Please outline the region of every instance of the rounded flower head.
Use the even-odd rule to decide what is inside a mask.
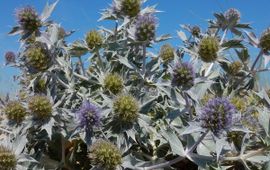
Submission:
[[[141,3],[140,1],[142,0],[122,0],[121,3],[121,12],[125,15],[131,17],[133,17],[137,16],[137,15],[140,11]]]
[[[92,164],[104,169],[109,170],[115,170],[117,166],[121,165],[122,161],[122,155],[120,151],[116,146],[109,142],[102,140],[100,140],[96,142],[91,146],[89,156],[91,160]]]
[[[138,118],[139,114],[139,107],[137,102],[135,98],[131,96],[127,95],[123,95],[125,96],[121,96],[116,99],[113,104],[113,108],[115,115],[115,119],[121,121],[121,123],[128,124],[134,122]]]
[[[234,21],[239,22],[241,16],[240,12],[236,9],[235,8],[231,8],[227,10],[224,15],[225,16],[227,20],[236,20]]]
[[[180,87],[186,90],[190,89],[194,84],[195,74],[192,65],[188,63],[177,63],[174,68],[173,70],[172,77],[172,86]]]
[[[11,170],[16,169],[17,161],[16,156],[11,149],[8,148],[4,146],[0,145],[0,169],[3,170]]]
[[[15,63],[16,58],[16,54],[14,52],[10,51],[9,51],[5,53],[5,58],[6,64]]]
[[[35,45],[31,47],[26,51],[25,57],[26,55],[26,63],[28,66],[28,67],[40,72],[44,71],[48,69],[51,63],[51,60],[49,55],[47,51],[47,50],[40,46]]]
[[[79,120],[80,126],[81,127],[89,129],[92,129],[93,126],[98,126],[100,123],[100,109],[96,106],[88,101],[83,101],[82,105],[76,113],[77,116]]]
[[[41,27],[41,21],[36,11],[33,7],[28,6],[23,8],[22,8],[17,11],[16,14],[18,22],[18,23],[24,31],[27,31],[32,32],[38,30],[39,27]]]
[[[240,61],[236,61],[232,63],[229,65],[229,74],[233,75],[237,75],[238,72],[239,74],[239,72],[242,68],[243,66],[241,62]]]
[[[206,37],[202,39],[199,46],[199,50],[198,53],[202,61],[207,62],[212,62],[216,60],[218,56],[217,57],[217,53],[219,49],[219,44],[216,38],[214,37],[209,37],[211,36],[207,37]]]
[[[166,44],[162,46],[160,50],[159,55],[162,59],[164,63],[168,63],[168,62],[173,60],[174,58],[174,49],[170,44]]]
[[[201,31],[200,28],[201,27],[195,26],[193,28],[192,26],[191,33],[192,35],[196,37],[199,37]]]
[[[199,118],[202,123],[202,127],[205,128],[209,129],[211,131],[216,135],[219,135],[222,131],[227,129],[231,127],[233,123],[233,115],[236,111],[235,107],[225,98],[215,98],[208,101],[208,102],[203,108],[199,116]]]
[[[156,17],[155,17],[151,14],[146,14],[144,15],[138,16],[136,23],[136,25],[135,36],[138,41],[150,41],[154,39],[155,37],[156,26],[157,20],[156,22]]]
[[[10,102],[6,105],[4,109],[4,113],[6,114],[8,119],[11,121],[13,121],[17,123],[21,123],[25,118],[26,114],[27,116],[27,112],[26,110],[22,105],[20,102],[16,101],[11,101],[13,102]]]
[[[124,86],[123,80],[121,76],[117,74],[113,73],[111,73],[106,76],[105,77],[103,84],[104,82],[104,89],[107,90],[108,90],[114,94],[117,94],[122,91],[122,90]]]
[[[270,28],[266,28],[268,29],[264,31],[260,39],[260,40],[259,44],[261,48],[265,51],[269,51],[270,49]]]
[[[52,105],[49,99],[45,96],[41,96],[37,95],[38,96],[34,96],[29,100],[28,107],[31,112],[34,116],[34,118],[42,120],[47,119],[52,115]]]
[[[86,39],[85,39],[88,46],[91,50],[93,49],[101,46],[103,41],[102,35],[97,31],[95,30],[91,30],[93,31],[89,31],[86,36]]]

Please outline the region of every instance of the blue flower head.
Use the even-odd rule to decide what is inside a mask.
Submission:
[[[136,40],[141,41],[150,41],[154,39],[156,30],[157,21],[156,17],[151,14],[146,14],[138,16],[136,23],[136,27],[135,34]]]
[[[222,131],[229,129],[232,126],[233,122],[233,114],[236,113],[236,110],[233,104],[232,104],[225,98],[216,98],[209,100],[207,104],[203,107],[199,116],[199,118],[202,124],[202,127],[208,129],[214,133],[215,135],[219,135]]]
[[[94,125],[95,126],[99,126],[100,123],[101,111],[97,106],[93,104],[88,101],[83,101],[83,102],[80,108],[76,113],[78,119],[80,123],[80,127],[88,129],[92,129]]]

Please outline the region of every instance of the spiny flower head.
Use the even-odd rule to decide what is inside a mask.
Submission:
[[[270,28],[267,28],[262,34],[260,39],[259,46],[263,49],[261,50],[268,51],[270,50]]]
[[[236,96],[237,97],[233,97],[230,101],[235,107],[238,111],[243,112],[247,109],[247,102],[245,98]]]
[[[92,126],[98,126],[100,123],[100,116],[101,112],[99,108],[95,105],[86,100],[82,102],[82,104],[78,111],[76,113],[78,119],[80,124],[80,127],[85,128],[90,130],[94,127]]]
[[[122,156],[121,152],[116,146],[109,142],[102,140],[100,140],[96,142],[91,146],[90,151],[89,158],[90,158],[92,163],[97,166],[104,169],[109,170],[114,170],[118,167],[117,166],[121,165],[122,161]]]
[[[209,36],[202,39],[199,45],[199,49],[198,53],[202,61],[207,62],[212,62],[216,60],[218,56],[217,53],[219,49],[219,44],[216,38],[214,37]]]
[[[258,130],[259,128],[259,121],[258,119],[259,113],[258,111],[254,109],[251,109],[249,110],[242,115],[241,121],[242,125],[248,128],[249,130],[254,131]]]
[[[140,11],[141,4],[141,0],[121,0],[121,12],[125,15],[130,17],[134,17],[137,16]]]
[[[16,58],[16,54],[14,52],[10,51],[9,51],[5,53],[5,58],[6,64],[15,63]]]
[[[156,17],[155,17],[151,14],[149,14],[139,15],[136,22],[135,35],[136,40],[141,41],[150,41],[154,39],[155,37],[156,27],[157,21]]]
[[[111,73],[105,76],[103,84],[104,84],[104,89],[107,90],[108,90],[114,94],[117,94],[122,91],[122,90],[124,86],[123,80],[121,76],[117,74],[113,73]]]
[[[241,69],[242,69],[243,65],[240,61],[236,61],[234,62],[229,65],[229,70],[228,68],[229,74],[233,75],[237,75],[237,72],[238,74]]]
[[[44,71],[48,69],[51,63],[51,59],[46,49],[38,45],[34,45],[28,49],[27,50],[25,55],[26,57],[26,63],[28,66],[29,67],[35,70],[40,72]]]
[[[88,32],[86,36],[86,39],[85,39],[88,46],[91,50],[95,48],[97,48],[101,46],[103,41],[102,35],[97,31],[96,30],[92,30]]]
[[[225,18],[228,20],[236,20],[234,21],[239,22],[240,18],[241,18],[241,14],[240,13],[237,9],[233,8],[231,8],[227,10],[224,14]]]
[[[30,99],[28,103],[28,107],[31,112],[37,120],[45,120],[49,118],[52,114],[52,105],[50,101],[46,96],[37,95],[30,98]]]
[[[219,135],[222,131],[226,130],[232,126],[233,122],[233,115],[236,111],[234,105],[229,102],[226,98],[216,98],[209,100],[207,104],[203,107],[199,116],[199,120],[201,121],[202,125],[202,127],[208,129],[214,133],[215,135]]]
[[[134,122],[138,118],[139,114],[139,108],[137,100],[133,97],[129,95],[123,95],[121,96],[120,96],[115,100],[113,104],[113,108],[115,115],[115,119],[121,121],[121,123],[128,124]]]
[[[0,145],[0,169],[3,170],[11,170],[16,169],[17,161],[15,153],[10,149],[2,145]]]
[[[19,124],[20,123],[25,119],[25,117],[27,114],[26,108],[24,108],[22,104],[18,101],[12,101],[8,103],[7,104],[4,109],[4,113],[6,114],[8,119],[11,121],[13,121]]]
[[[36,11],[33,7],[30,6],[26,6],[26,7],[19,9],[16,13],[16,18],[17,16],[18,23],[23,30],[25,31],[32,32],[38,30],[39,27],[41,27],[41,21]]]
[[[173,70],[172,77],[172,86],[180,87],[186,90],[190,89],[194,84],[195,76],[195,74],[192,65],[186,62],[184,63],[177,63],[174,68]]]
[[[174,49],[170,44],[166,44],[162,46],[160,50],[159,55],[163,61],[164,63],[168,63],[168,62],[173,60],[174,58]]]

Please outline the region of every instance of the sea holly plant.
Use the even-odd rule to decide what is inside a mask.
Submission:
[[[21,73],[14,78],[20,84],[16,97],[1,99],[1,122],[0,165],[1,169],[123,169],[151,170],[156,169],[244,169],[251,170],[268,169],[270,160],[269,149],[270,144],[269,135],[270,105],[269,90],[260,83],[260,72],[269,71],[270,32],[268,27],[257,39],[250,24],[242,23],[240,12],[236,9],[229,9],[223,13],[214,13],[214,17],[208,21],[206,30],[194,25],[182,25],[177,34],[182,42],[181,44],[170,44],[165,41],[171,38],[170,34],[158,35],[158,22],[156,5],[146,7],[145,0],[114,0],[110,6],[102,11],[100,21],[109,20],[112,27],[89,28],[84,37],[69,43],[65,37],[72,36],[73,30],[66,30],[55,21],[49,19],[58,2],[48,4],[40,15],[34,7],[28,6],[16,10],[17,25],[11,30],[10,35],[17,35],[20,41],[20,47],[17,53],[8,50],[5,55],[5,65],[18,68]],[[257,51],[258,55],[253,57],[252,54]]]

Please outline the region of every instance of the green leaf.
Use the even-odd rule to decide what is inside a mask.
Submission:
[[[173,153],[181,156],[185,156],[185,153],[184,148],[180,140],[176,134],[171,130],[163,130],[162,133],[163,136],[168,140],[171,147],[171,149]]]

